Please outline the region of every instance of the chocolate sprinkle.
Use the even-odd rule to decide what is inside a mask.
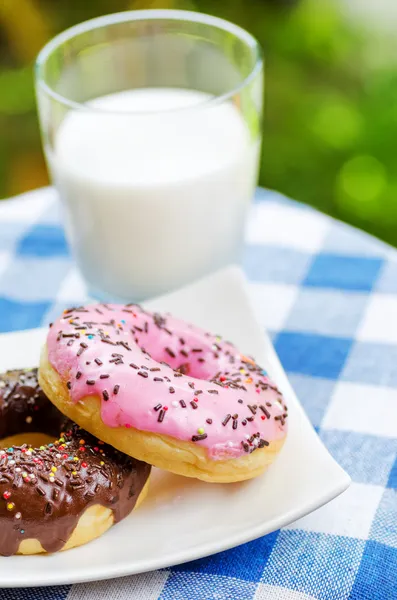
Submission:
[[[261,405],[259,407],[261,410],[265,415],[269,420],[271,416],[270,413],[265,406]]]
[[[192,439],[193,443],[194,442],[200,441],[206,439],[208,437],[206,433],[203,434],[197,435],[193,435],[191,439]]]
[[[222,425],[225,426],[226,426],[229,421],[231,418],[231,414],[230,414],[226,415],[226,416],[222,422]]]

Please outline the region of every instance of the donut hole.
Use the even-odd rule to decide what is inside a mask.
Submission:
[[[56,439],[55,437],[39,432],[25,432],[16,434],[0,439],[0,447],[22,446],[24,444],[28,444],[29,446],[36,447],[44,446],[50,443],[53,443]]]

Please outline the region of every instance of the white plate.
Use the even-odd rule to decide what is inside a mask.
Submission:
[[[333,499],[349,486],[350,479],[329,454],[312,428],[289,384],[271,343],[255,320],[245,291],[244,277],[237,268],[230,268],[180,291],[147,303],[148,307],[170,312],[220,334],[231,340],[245,353],[254,355],[273,377],[284,392],[290,409],[290,431],[284,447],[276,461],[265,474],[252,481],[236,484],[209,484],[158,471],[153,473],[149,496],[143,506],[99,539],[83,547],[52,555],[0,557],[0,587],[16,587],[65,584],[118,577],[174,565],[218,552],[246,542],[275,530],[303,516]],[[0,335],[0,369],[37,365],[40,348],[46,334],[46,329]]]

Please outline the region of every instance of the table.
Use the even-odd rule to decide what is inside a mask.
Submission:
[[[293,386],[316,430],[335,458],[353,479],[350,489],[328,505],[295,523],[258,540],[220,554],[166,570],[99,583],[20,590],[0,589],[0,600],[216,600],[397,600],[397,251],[363,233],[274,193],[259,189],[248,222],[244,268],[250,282],[250,293],[261,322],[270,332],[276,349]],[[48,323],[70,304],[83,303],[87,298],[87,291],[71,260],[63,233],[58,202],[52,188],[46,188],[0,203],[0,332],[29,328]]]

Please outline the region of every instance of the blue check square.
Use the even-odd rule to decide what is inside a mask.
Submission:
[[[326,411],[333,391],[335,386],[335,381],[331,380],[292,373],[289,373],[289,380],[298,398],[311,422],[314,427],[319,427]]]
[[[312,259],[310,254],[287,248],[275,248],[270,246],[256,245],[249,245],[245,248],[244,257],[244,269],[246,274],[251,281],[268,282],[280,282],[288,284],[300,284],[306,275]]]
[[[40,258],[60,256],[68,256],[69,252],[65,238],[63,229],[59,226],[48,224],[36,224],[19,242],[16,251],[19,256],[41,257]]]
[[[362,318],[362,314],[368,301],[367,296],[361,293],[310,287],[301,287],[285,325],[285,330],[313,332],[324,335],[344,337],[353,337]]]
[[[386,438],[348,431],[320,429],[320,437],[334,458],[346,471],[356,483],[384,486],[390,481],[391,473],[397,457],[397,438]]]
[[[214,575],[223,575],[233,571],[234,577],[244,580],[251,581],[259,581],[264,567],[277,541],[279,532],[276,531],[255,541],[242,545],[225,552],[174,567],[173,570],[180,572],[201,572]]]
[[[393,547],[397,554],[397,490],[393,489],[386,489],[383,494],[373,521],[370,533],[370,539],[376,541],[386,544]],[[397,571],[396,573],[396,582],[397,580]]]
[[[282,332],[275,338],[275,348],[282,364],[287,372],[296,373],[335,380],[339,377],[344,365],[352,344],[352,340],[343,338],[334,338],[313,334],[286,332]]]
[[[0,332],[6,332],[34,328],[40,326],[45,315],[51,306],[51,302],[26,302],[26,303],[14,301],[0,296]]]
[[[384,344],[356,341],[353,344],[341,375],[341,380],[367,384],[393,387],[397,387],[397,346],[392,344]]]
[[[308,286],[339,289],[343,290],[371,291],[379,274],[383,261],[379,258],[342,256],[334,254],[319,254],[315,258],[305,279],[303,285]]]
[[[318,600],[347,599],[360,565],[360,559],[365,545],[365,541],[352,538],[297,530],[283,530],[265,568],[262,580],[263,583],[285,587],[310,595]],[[312,548],[317,547],[317,552],[313,553]],[[325,580],[328,585],[323,585]]]
[[[366,544],[357,576],[348,599],[351,600],[395,600],[397,597],[397,549],[383,544],[370,540]]]

